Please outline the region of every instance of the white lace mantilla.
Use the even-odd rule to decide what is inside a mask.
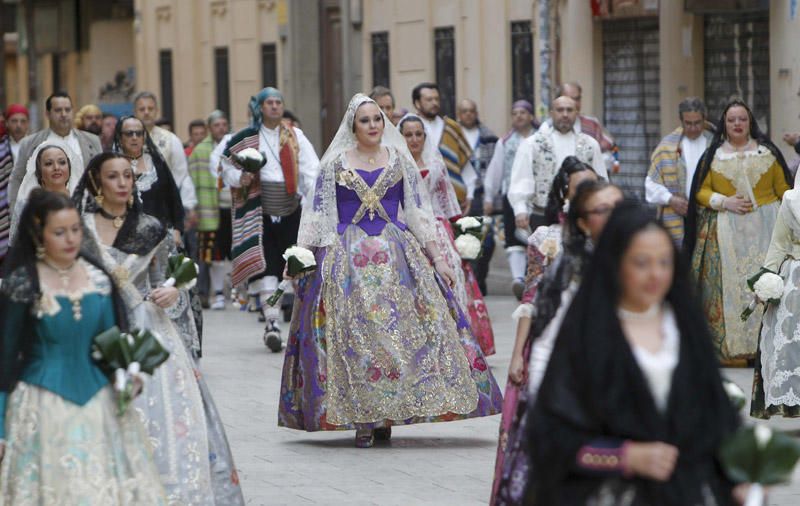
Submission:
[[[759,145],[756,149],[740,152],[724,152],[720,149],[716,150],[711,169],[731,181],[739,194],[750,195],[762,176],[767,173],[776,159],[773,153],[766,147]]]

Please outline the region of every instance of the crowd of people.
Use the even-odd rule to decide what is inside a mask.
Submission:
[[[680,126],[657,145],[645,181],[646,202],[635,201],[614,185],[619,147],[597,119],[581,113],[581,85],[566,82],[557,89],[548,118],[536,118],[528,100],[512,103],[510,130],[500,138],[479,120],[477,104],[468,98],[457,103],[457,119],[441,115],[439,86],[425,81],[410,91],[414,111],[396,110],[393,92],[381,86],[352,98],[338,130],[320,158],[276,87],[264,88],[249,100],[250,125],[233,133],[224,110],[190,123],[186,145],[159,120],[157,96],[144,90],[133,99],[133,115],[116,118],[89,104],[75,112],[71,97],[58,91],[45,100],[48,128],[30,133],[27,108],[9,105],[0,121],[0,495],[7,504],[245,504],[220,415],[201,373],[203,309],[222,310],[231,302],[259,315],[265,347],[284,354],[278,425],[304,431],[355,430],[355,447],[366,448],[391,440],[392,427],[502,414],[491,504],[733,504],[747,496],[749,484],[732,482],[716,461],[719,445],[742,423],[723,386],[719,365],[755,366],[751,417],[800,416],[800,349],[795,342],[800,233],[800,205],[784,155],[759,128],[745,102],[731,100],[716,125],[708,120],[703,101],[689,96],[678,107]],[[132,372],[137,396],[128,412],[118,412],[115,389],[93,353],[93,338],[113,327],[151,331],[170,356],[151,376]],[[495,241],[503,241],[519,304],[507,384],[503,395],[485,359],[498,348],[484,297]],[[767,272],[785,279],[783,295],[749,320],[739,316],[754,299],[751,286]],[[168,266],[183,253],[198,264],[197,286],[166,283]],[[481,255],[465,255],[456,241],[470,215],[482,230]],[[284,252],[293,245],[312,252],[316,268],[290,275]],[[247,162],[253,150],[261,155],[256,168]]]

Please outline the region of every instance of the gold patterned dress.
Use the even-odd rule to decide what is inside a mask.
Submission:
[[[336,181],[335,196],[338,216],[337,239],[329,246],[316,250],[318,271],[300,281],[284,363],[278,425],[309,431],[381,427],[391,425],[443,421],[495,414],[501,410],[502,397],[481,350],[470,332],[470,324],[452,292],[444,286],[403,218],[406,191],[413,187],[405,185],[400,157],[392,156],[387,167],[369,172],[346,167],[342,158],[322,171],[332,171]]]
[[[756,317],[742,322],[739,314],[749,304],[752,295],[745,282],[759,268],[768,249],[783,193],[789,189],[782,167],[772,152],[760,144],[757,148],[738,153],[726,152],[721,148],[715,152],[711,167],[695,197],[698,205],[696,243],[692,254],[691,267],[696,277],[703,306],[719,356],[723,361],[754,358],[757,348],[760,323]],[[748,197],[754,204],[752,212],[742,215],[725,211],[722,206],[723,198],[738,195]]]

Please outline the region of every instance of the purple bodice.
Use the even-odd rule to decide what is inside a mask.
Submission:
[[[343,234],[347,226],[353,224],[353,220],[363,203],[356,192],[344,186],[336,184],[337,209],[339,218],[338,233]],[[385,210],[386,214],[397,227],[403,230],[407,229],[406,225],[398,220],[398,214],[399,208],[404,196],[403,182],[402,179],[388,189],[381,200],[381,204]],[[388,222],[376,212],[371,220],[368,211],[356,224],[367,234],[372,236],[380,234]],[[373,187],[384,168],[371,171],[356,169],[358,173],[367,185]]]

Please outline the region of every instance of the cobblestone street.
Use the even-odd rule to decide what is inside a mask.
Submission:
[[[242,482],[247,503],[253,505],[474,505],[487,504],[492,481],[499,416],[450,423],[417,425],[395,428],[391,445],[377,445],[367,450],[353,448],[353,432],[304,433],[277,427],[277,414],[282,354],[271,354],[261,343],[261,326],[253,314],[239,313],[230,308],[223,312],[207,311],[203,368],[226,426]],[[487,299],[495,331],[498,354],[487,359],[497,379],[504,386],[513,340],[513,328],[510,314],[517,303],[510,297],[492,296]],[[800,503],[800,472],[796,472],[793,486],[775,489],[770,497],[769,505],[795,506]],[[753,371],[740,369],[726,371],[746,392],[750,391]],[[798,421],[775,419],[770,426],[797,431]]]

